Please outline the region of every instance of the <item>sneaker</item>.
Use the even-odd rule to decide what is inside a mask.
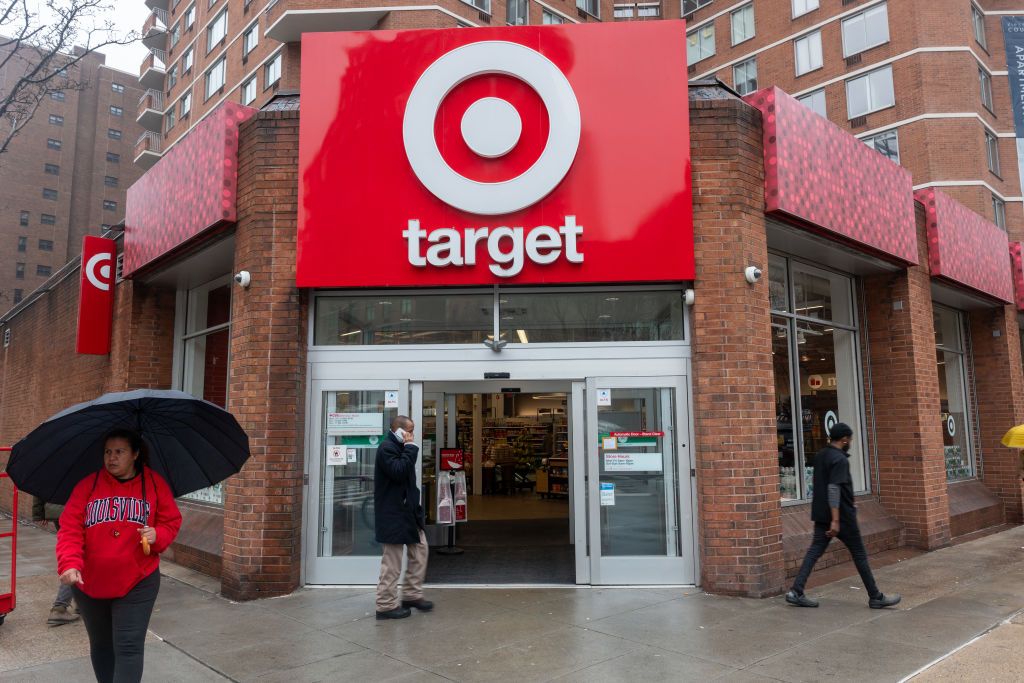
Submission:
[[[53,607],[50,611],[47,623],[49,626],[54,627],[74,622],[80,619],[80,615],[76,612],[72,610],[67,606],[61,605]]]
[[[376,612],[376,620],[400,619],[409,617],[411,614],[411,610],[405,607],[398,607],[391,610],[380,612],[381,611]]]
[[[898,594],[893,594],[888,596],[881,594],[878,597],[869,599],[869,607],[873,609],[881,609],[897,605],[901,600],[901,596]]]
[[[426,612],[432,610],[434,606],[432,602],[421,598],[418,600],[403,600],[401,604],[403,608],[414,608],[420,611]]]
[[[801,593],[799,594],[792,590],[785,595],[785,599],[787,603],[800,607],[817,608],[819,605],[818,601],[812,599]]]

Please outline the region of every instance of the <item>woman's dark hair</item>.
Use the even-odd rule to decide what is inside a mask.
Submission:
[[[122,439],[127,441],[130,445],[131,450],[140,453],[137,462],[141,465],[148,465],[148,452],[145,442],[139,433],[133,430],[125,428],[116,428],[107,432],[103,439],[104,446],[111,439]]]

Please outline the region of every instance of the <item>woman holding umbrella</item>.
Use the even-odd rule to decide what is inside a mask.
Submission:
[[[75,487],[61,516],[57,544],[58,570],[61,582],[72,587],[89,636],[92,665],[98,682],[140,681],[143,673],[144,641],[160,584],[159,555],[176,538],[182,519],[171,490],[163,478],[147,467],[142,439],[136,432],[117,428],[106,435],[103,449],[104,469],[82,479]]]

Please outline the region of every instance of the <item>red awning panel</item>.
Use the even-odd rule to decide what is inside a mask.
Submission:
[[[1024,311],[1024,245],[1020,242],[1010,242],[1009,246],[1011,258],[1011,271],[1014,288],[1016,306],[1019,311]]]
[[[822,235],[903,264],[918,264],[918,254],[911,174],[776,87],[750,94],[744,99],[763,113],[766,212]]]
[[[218,224],[236,221],[237,164],[239,125],[255,114],[257,110],[231,102],[226,102],[208,116],[133,185],[127,190],[124,249],[124,271],[125,277]]]
[[[926,209],[929,263],[931,276],[966,287],[1006,303],[1014,302],[1014,291],[1010,263],[1008,257],[1009,241],[1006,233],[997,226],[940,191],[929,187],[916,192],[915,197]]]

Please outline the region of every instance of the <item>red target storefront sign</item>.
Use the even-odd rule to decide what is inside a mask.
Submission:
[[[94,236],[86,236],[83,241],[80,282],[80,292],[76,344],[76,352],[82,354],[104,355],[110,352],[115,279],[116,275],[116,243],[110,239]]]
[[[395,286],[680,281],[694,278],[694,263],[684,22],[626,24],[305,34],[303,38],[297,284],[306,287]]]

